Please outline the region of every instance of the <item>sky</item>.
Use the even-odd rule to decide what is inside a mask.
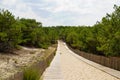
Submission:
[[[96,22],[101,20],[106,14],[107,13],[111,13],[115,10],[113,8],[114,4],[115,4],[119,6],[120,5],[120,1],[118,0],[1,0],[0,3],[0,8],[2,9],[6,9],[13,13],[13,16],[14,14],[16,18],[17,17],[19,16],[21,19],[22,17],[27,18],[35,19],[39,22],[42,22],[43,26],[51,26],[62,25],[67,26],[71,25],[72,26],[85,25],[90,26],[95,24]]]

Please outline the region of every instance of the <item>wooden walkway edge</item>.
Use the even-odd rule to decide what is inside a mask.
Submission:
[[[58,47],[57,50],[56,55],[50,65],[45,71],[43,74],[41,79],[39,80],[63,80],[61,69],[60,64],[60,56],[59,49]],[[59,43],[58,46],[59,47]]]

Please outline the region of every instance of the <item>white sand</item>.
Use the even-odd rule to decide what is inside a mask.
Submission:
[[[64,79],[65,80],[120,80],[100,70],[93,67],[78,59],[72,55],[71,54],[70,52],[63,42],[59,42],[59,53],[61,54],[60,59],[61,59],[61,63],[60,63],[61,65],[62,75]]]

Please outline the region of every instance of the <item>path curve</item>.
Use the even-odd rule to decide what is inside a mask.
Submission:
[[[74,53],[70,51],[66,45],[66,44],[60,41],[59,42],[59,48],[61,56],[60,57],[61,63],[61,67],[63,78],[65,80],[120,80],[100,70],[95,68],[96,67],[91,66],[88,64],[78,59],[70,53]]]
[[[50,66],[50,67],[47,68],[42,77],[43,80],[120,80],[120,79],[117,78],[107,73],[106,72],[99,69],[95,67],[90,65],[89,63],[88,65],[89,61],[89,60],[87,61],[88,63],[86,63],[86,58],[85,60],[84,57],[82,61],[82,58],[81,57],[77,55],[69,49],[68,48],[64,42],[60,41],[58,41],[58,45],[56,55],[53,60]],[[117,74],[118,76],[120,75],[118,74]],[[83,61],[84,59],[85,61]],[[118,73],[120,73],[119,71]],[[78,59],[79,58],[81,59]]]

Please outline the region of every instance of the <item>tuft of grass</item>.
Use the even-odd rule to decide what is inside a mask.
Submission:
[[[47,63],[48,66],[50,66],[51,61],[49,60]]]
[[[16,46],[15,45],[16,49],[21,50],[23,48],[21,46],[17,45]]]
[[[35,54],[37,52],[35,51],[31,51],[30,54]]]
[[[39,80],[40,76],[39,73],[40,72],[34,69],[26,69],[24,72],[24,76],[23,80]]]

